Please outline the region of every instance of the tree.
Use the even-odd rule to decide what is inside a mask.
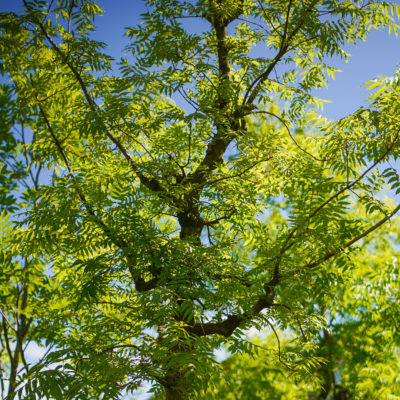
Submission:
[[[0,285],[1,290],[0,305],[1,316],[0,321],[0,350],[1,362],[0,387],[2,398],[13,398],[22,372],[29,373],[30,366],[26,359],[27,347],[34,340],[40,342],[43,336],[43,326],[38,324],[48,303],[48,299],[51,294],[51,285],[50,280],[44,273],[46,267],[42,257],[37,257],[36,252],[29,241],[29,236],[33,234],[31,230],[18,230],[9,222],[7,214],[2,214],[0,220],[1,253],[2,271]]]
[[[312,350],[313,339],[324,326],[323,310],[314,307],[313,287],[322,293],[335,294],[352,251],[395,215],[400,207],[381,200],[381,190],[388,187],[396,191],[400,185],[397,170],[389,164],[399,157],[398,95],[398,71],[393,77],[370,81],[370,105],[338,121],[325,121],[316,110],[323,103],[313,95],[313,89],[322,87],[336,70],[328,62],[333,56],[347,58],[343,45],[364,39],[369,29],[386,27],[397,32],[394,19],[399,6],[381,1],[297,0],[200,0],[196,2],[151,0],[139,26],[127,29],[132,56],[120,59],[117,65],[104,52],[105,44],[91,39],[95,16],[102,13],[95,1],[25,1],[23,12],[1,14],[0,37],[1,70],[10,80],[6,86],[15,110],[12,124],[21,124],[32,132],[32,143],[22,146],[33,162],[52,172],[52,178],[26,190],[29,206],[22,201],[20,216],[13,221],[21,230],[31,232],[29,238],[35,246],[35,256],[44,261],[57,289],[47,306],[42,339],[57,348],[22,377],[15,395],[28,398],[115,399],[151,380],[155,393],[165,393],[166,399],[197,398],[215,369],[214,350],[227,343],[231,352],[252,351],[242,333],[248,328],[302,328],[297,340],[307,339],[310,345],[301,344],[286,365],[303,375],[321,363],[320,353]],[[207,30],[196,31],[186,22],[195,17],[207,24]],[[262,55],[256,58],[251,51],[262,46]]]
[[[40,163],[34,164],[27,149],[26,139],[23,125],[19,131],[11,122],[15,120],[15,108],[8,89],[5,85],[4,92],[7,96],[1,104],[1,113],[3,117],[3,137],[0,156],[3,162],[3,176],[0,200],[0,244],[1,275],[0,283],[0,391],[3,398],[12,398],[18,385],[18,379],[22,371],[29,373],[29,364],[26,359],[27,346],[34,340],[40,341],[43,336],[43,326],[39,322],[44,313],[53,288],[51,284],[51,278],[45,275],[47,257],[40,254],[33,239],[32,227],[19,228],[15,222],[10,221],[10,212],[17,210],[21,212],[25,209],[31,209],[33,205],[29,190],[38,189],[42,168]],[[18,206],[15,192],[19,187],[24,187],[27,191],[19,196]]]
[[[15,181],[25,175],[21,163],[14,158],[15,150],[17,143],[14,136],[11,133],[12,125],[15,118],[12,105],[13,105],[12,99],[11,88],[5,84],[1,84],[0,87],[0,105],[2,117],[0,128],[0,157],[1,163],[0,186],[0,211],[11,211],[15,210],[15,198],[12,194],[12,191],[17,188]]]

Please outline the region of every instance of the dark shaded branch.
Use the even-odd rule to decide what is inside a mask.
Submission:
[[[113,345],[106,348],[96,353],[96,355],[99,355],[118,349],[132,348],[140,352],[142,351],[140,347],[136,345],[132,344],[122,344],[120,345]]]
[[[8,334],[6,320],[4,317],[4,313],[3,315],[2,322],[2,327],[5,341],[7,353],[11,363],[11,368],[12,366],[12,362],[13,358],[12,353],[13,355],[11,348]]]
[[[227,273],[216,273],[212,275],[212,278],[219,281],[226,279],[236,280],[238,282],[242,285],[249,288],[252,286],[250,282],[244,278],[243,277]]]
[[[246,313],[239,315],[229,315],[224,321],[218,322],[196,323],[186,329],[192,334],[199,336],[205,336],[214,334],[218,334],[227,337],[231,336],[234,330],[242,323],[249,320],[256,315],[265,309],[272,307],[274,298],[273,288],[269,287],[265,289],[265,294],[261,295],[253,306],[251,312],[252,313]]]
[[[243,316],[229,315],[227,319],[221,322],[196,323],[188,329],[190,333],[200,337],[209,335],[214,334],[218,334],[227,337],[229,337],[233,332],[245,319]]]
[[[216,169],[219,163],[222,162],[222,158],[232,139],[233,139],[232,135],[227,133],[226,130],[221,127],[219,127],[216,134],[208,145],[206,153],[203,159],[200,164],[194,172],[188,175],[182,182],[185,183],[193,183],[202,184],[209,173]]]
[[[23,362],[25,368],[28,370],[28,366],[25,359],[23,344],[31,322],[32,322],[32,318],[28,319],[25,312],[27,306],[28,292],[26,285],[22,285],[22,289],[18,290],[17,301],[16,308],[22,312],[15,312],[16,329],[14,329],[15,337],[15,348],[13,352],[10,347],[10,343],[5,322],[5,318],[3,318],[3,328],[10,365],[10,370],[8,391],[7,398],[14,395],[17,385],[18,368],[20,360]]]
[[[135,287],[137,291],[141,292],[145,292],[153,289],[157,286],[159,279],[158,277],[155,277],[147,281],[145,279],[138,277],[134,277],[134,275],[131,271],[131,275],[134,281]]]
[[[215,107],[221,111],[224,111],[229,103],[230,70],[229,47],[227,41],[227,25],[242,14],[243,10],[243,1],[240,1],[232,15],[218,15],[216,10],[210,9],[206,14],[206,18],[210,21],[214,28],[217,40],[217,56],[219,79],[218,89],[216,89],[217,97]],[[222,161],[222,157],[235,135],[228,131],[230,129],[234,131],[238,129],[239,125],[234,124],[227,111],[225,111],[226,123],[217,122],[217,132],[208,145],[205,156],[195,171],[182,181],[189,183],[202,183],[207,175],[211,172],[216,169],[217,165]]]
[[[235,208],[233,208],[228,214],[221,217],[215,219],[211,221],[204,221],[205,226],[209,227],[218,224],[220,221],[228,219],[238,210]]]
[[[218,66],[221,83],[225,80],[229,79],[230,68],[229,61],[229,49],[226,42],[227,34],[227,24],[222,23],[217,20],[218,22],[214,24],[214,27],[217,39],[217,54]],[[219,106],[222,108],[226,105],[223,101]]]

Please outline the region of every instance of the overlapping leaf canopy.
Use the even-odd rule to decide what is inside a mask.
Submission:
[[[167,398],[187,398],[200,390],[215,366],[213,351],[226,342],[232,352],[251,351],[242,333],[246,328],[290,329],[309,344],[308,352],[297,351],[287,365],[300,373],[307,373],[321,361],[321,354],[311,346],[324,323],[325,296],[338,297],[343,304],[351,300],[339,296],[352,251],[385,226],[400,207],[383,199],[383,191],[395,195],[400,185],[397,171],[400,139],[399,110],[399,73],[369,82],[372,95],[368,106],[338,121],[327,121],[317,114],[322,101],[313,96],[313,90],[325,86],[336,70],[330,64],[333,56],[347,59],[345,44],[364,40],[369,30],[386,27],[397,32],[398,5],[379,1],[297,0],[149,1],[141,25],[127,29],[130,56],[116,61],[106,55],[106,44],[93,41],[94,17],[102,12],[96,2],[84,1],[24,1],[24,12],[1,14],[0,36],[1,72],[11,80],[3,87],[2,115],[8,130],[18,124],[32,132],[32,142],[20,141],[15,163],[25,154],[29,169],[38,166],[48,171],[48,178],[33,184],[18,201],[18,217],[13,218],[21,254],[7,238],[2,248],[4,260],[22,257],[38,266],[47,287],[43,293],[27,278],[23,289],[40,300],[45,291],[46,316],[30,310],[22,314],[40,318],[42,339],[58,349],[26,373],[17,389],[20,398],[115,398],[152,380],[155,390],[166,390]],[[11,314],[10,303],[5,298],[1,307]],[[363,306],[354,301],[354,313]],[[383,267],[382,276],[391,274]]]

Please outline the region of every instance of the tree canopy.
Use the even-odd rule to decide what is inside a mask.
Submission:
[[[4,77],[0,97],[1,127],[0,158],[3,162],[0,194],[1,274],[1,386],[6,399],[110,399],[135,398],[135,390],[150,381],[155,398],[180,399],[219,398],[334,399],[398,398],[398,280],[396,202],[400,189],[398,166],[400,131],[399,70],[366,83],[371,92],[368,105],[337,121],[325,120],[318,111],[324,102],[314,95],[337,71],[331,64],[334,57],[349,59],[344,46],[364,40],[371,29],[387,28],[397,34],[400,6],[385,1],[299,0],[148,0],[140,25],[127,28],[127,53],[117,61],[108,56],[106,44],[93,39],[96,18],[101,18],[101,7],[90,0],[23,1],[23,11],[0,14],[0,71]],[[35,341],[48,351],[36,364],[24,358],[28,342]],[[223,362],[216,362],[215,351],[224,347],[232,356]],[[258,330],[259,338],[248,337],[248,330]]]

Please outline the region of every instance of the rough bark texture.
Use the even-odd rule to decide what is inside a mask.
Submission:
[[[186,394],[182,393],[182,392],[180,389],[176,388],[167,388],[166,391],[166,400],[187,400],[188,398]]]
[[[166,387],[166,400],[185,400],[189,399],[189,395],[188,382],[187,378],[185,376],[185,370],[178,370],[172,367],[166,377],[167,386]]]

